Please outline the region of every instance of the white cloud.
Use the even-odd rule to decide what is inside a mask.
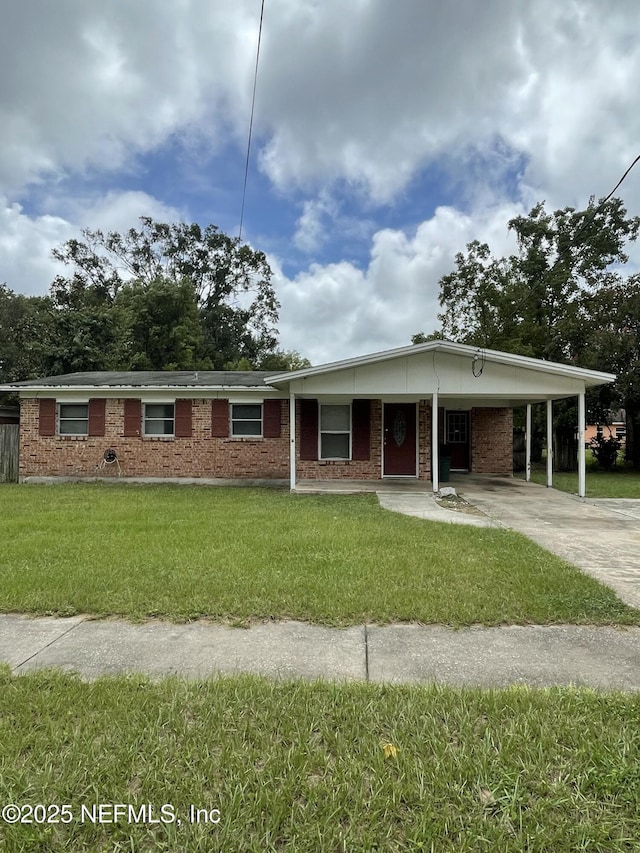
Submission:
[[[161,221],[176,221],[180,219],[179,212],[144,193],[136,192],[111,192],[103,196],[89,198],[64,204],[67,217],[48,215],[29,217],[17,203],[11,204],[0,196],[0,282],[5,282],[13,291],[33,295],[41,295],[46,293],[56,274],[64,274],[65,267],[51,258],[51,250],[71,238],[79,238],[82,227],[105,230],[123,231],[139,225],[139,216],[146,215]]]
[[[431,219],[422,223],[412,236],[397,230],[386,229],[374,235],[369,263],[365,272],[348,262],[325,265],[314,265],[291,280],[284,276],[276,259],[270,259],[274,270],[274,281],[282,305],[280,329],[282,348],[298,350],[315,364],[410,343],[411,335],[420,331],[431,332],[437,326],[439,279],[453,269],[455,252],[462,251],[473,238],[487,241],[498,255],[515,251],[514,239],[505,226],[509,219],[524,212],[519,206],[506,204],[477,215],[464,215],[451,208],[438,208]]]
[[[53,216],[30,217],[26,215],[18,204],[10,204],[0,195],[0,282],[6,283],[11,290],[31,295],[40,295],[46,292],[56,273],[61,271],[61,266],[55,263],[51,257],[51,248],[75,235],[75,230],[66,220]]]
[[[303,212],[299,218],[293,240],[295,245],[301,250],[309,253],[317,250],[328,240],[329,220],[337,217],[338,205],[331,199],[327,193],[322,193],[318,198],[305,201],[303,207]]]

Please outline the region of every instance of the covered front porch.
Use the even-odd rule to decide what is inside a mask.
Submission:
[[[451,469],[480,474],[513,474],[512,415],[514,407],[526,407],[526,479],[530,479],[531,455],[531,406],[536,403],[546,403],[548,438],[552,433],[552,401],[572,397],[578,401],[578,441],[579,495],[585,495],[585,389],[614,380],[613,375],[440,340],[269,377],[269,384],[289,393],[290,487],[295,491],[303,481],[323,480],[351,481],[348,488],[356,481],[395,478],[430,482],[431,491],[438,492],[441,455],[448,454]],[[548,456],[548,486],[553,484],[552,458]]]

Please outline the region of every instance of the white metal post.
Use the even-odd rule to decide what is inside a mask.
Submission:
[[[578,496],[584,498],[586,495],[586,465],[585,442],[585,393],[581,392],[578,396]]]
[[[295,491],[296,481],[296,419],[295,394],[290,392],[289,412],[290,428],[290,489]]]
[[[546,405],[546,433],[547,455],[547,487],[552,487],[553,483],[553,429],[552,400],[547,400]]]
[[[432,398],[432,424],[431,428],[432,432],[432,484],[434,493],[439,491],[439,460],[438,413],[438,393],[433,391]]]
[[[531,441],[532,419],[532,407],[529,402],[526,407],[526,421],[525,444],[525,477],[526,481],[530,481],[531,477]]]

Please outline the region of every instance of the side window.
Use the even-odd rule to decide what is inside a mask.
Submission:
[[[88,404],[68,404],[60,403],[58,411],[58,423],[60,435],[88,435],[88,427],[89,421],[88,408]]]
[[[144,435],[151,436],[173,436],[175,427],[175,407],[173,403],[171,404],[145,404],[144,409]]]
[[[351,459],[351,406],[347,404],[334,405],[322,404],[320,408],[320,459]]]
[[[262,437],[262,404],[232,404],[231,409],[231,435],[240,437],[245,436]]]

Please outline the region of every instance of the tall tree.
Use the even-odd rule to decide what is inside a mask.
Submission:
[[[4,284],[0,284],[0,382],[19,381],[37,377],[43,373],[46,348],[45,341],[48,335],[50,300],[45,297],[31,297],[15,293]]]
[[[605,420],[608,409],[622,407],[626,413],[626,457],[640,471],[640,275],[635,274],[625,279],[614,279],[598,290],[584,297],[583,320],[588,346],[585,352],[585,362],[587,366],[617,374],[617,382],[612,386],[602,386],[594,400],[594,406],[599,406],[600,419]]]
[[[246,356],[253,363],[261,354],[274,350],[277,339],[278,303],[271,282],[271,271],[264,254],[230,237],[211,225],[203,229],[196,223],[160,223],[142,216],[140,229],[131,229],[125,233],[83,230],[83,240],[69,240],[53,253],[55,258],[71,268],[71,276],[58,276],[52,286],[52,297],[57,310],[71,312],[69,319],[81,321],[85,305],[95,317],[104,312],[110,320],[99,328],[107,338],[116,332],[117,312],[107,310],[117,306],[118,296],[131,281],[146,290],[147,296],[153,291],[157,297],[159,282],[163,282],[164,292],[170,284],[180,291],[188,281],[196,299],[203,336],[203,358],[216,368],[221,368],[226,361]],[[91,363],[91,352],[86,352],[86,364]],[[108,341],[104,341],[109,353],[113,349]]]
[[[119,347],[117,358],[117,368],[126,370],[147,369],[175,370],[180,369],[206,369],[210,365],[204,357],[204,338],[198,310],[197,298],[190,280],[176,282],[158,279],[147,283],[136,281],[125,284],[117,293],[113,308],[118,329]]]
[[[439,315],[445,337],[474,344],[517,352],[534,357],[565,361],[575,360],[583,343],[579,333],[581,296],[615,280],[617,274],[611,271],[612,265],[626,263],[625,245],[638,237],[640,217],[627,218],[626,211],[620,199],[612,199],[598,207],[592,199],[587,210],[577,211],[570,207],[547,214],[543,204],[536,205],[527,217],[516,217],[507,224],[514,231],[518,242],[518,253],[505,258],[492,257],[489,246],[475,241],[467,246],[467,254],[456,254],[454,271],[441,279],[439,301],[444,311]]]
[[[637,239],[640,228],[640,217],[628,217],[621,199],[613,198],[597,205],[593,199],[584,211],[568,208],[548,214],[543,204],[536,205],[527,216],[514,217],[509,223],[517,238],[518,252],[508,257],[494,258],[488,245],[475,241],[467,246],[467,253],[456,255],[454,271],[440,280],[441,321],[444,337],[475,345],[505,350],[529,356],[608,369],[622,374],[610,399],[618,398],[631,412],[640,411],[640,387],[624,378],[629,349],[619,330],[632,327],[632,321],[624,306],[633,312],[640,309],[640,304],[628,298],[629,289],[635,293],[635,284],[624,278],[622,270],[627,260],[626,245]],[[640,423],[636,430],[639,446],[634,450],[634,430],[629,429],[628,450],[640,468]],[[589,404],[602,409],[607,391],[589,396]],[[566,420],[567,431],[573,432],[575,418],[572,413]],[[601,326],[602,317],[607,316],[609,332],[605,335]],[[557,427],[562,430],[562,416]]]

